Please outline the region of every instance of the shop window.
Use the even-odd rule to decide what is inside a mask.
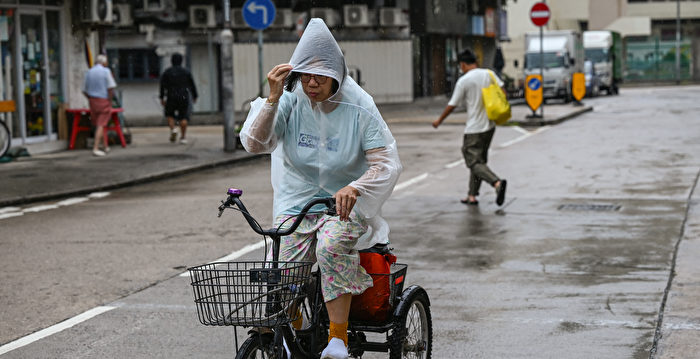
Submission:
[[[160,72],[160,59],[153,49],[114,49],[108,51],[108,56],[110,65],[118,82],[121,81],[141,81],[158,80]]]

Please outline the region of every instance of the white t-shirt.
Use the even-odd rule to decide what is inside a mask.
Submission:
[[[488,119],[483,103],[481,90],[491,84],[491,77],[489,74],[490,70],[478,68],[476,68],[469,71],[458,79],[453,93],[448,105],[453,106],[466,105],[468,118],[467,119],[464,133],[470,134],[477,133],[482,133],[487,131],[494,127],[494,123]],[[501,87],[505,84],[494,74],[496,80],[499,87]]]

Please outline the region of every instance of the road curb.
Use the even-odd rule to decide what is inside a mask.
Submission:
[[[515,125],[523,127],[538,127],[550,125],[554,125],[559,124],[567,120],[571,119],[580,115],[587,112],[593,111],[593,106],[586,106],[579,109],[561,116],[555,118],[550,120],[544,120],[514,121],[509,121],[506,125]]]
[[[217,161],[167,170],[140,177],[107,184],[102,184],[70,190],[39,194],[7,199],[0,199],[0,207],[14,206],[75,196],[85,195],[94,192],[112,190],[131,186],[141,184],[153,182],[164,179],[171,178],[191,173],[202,170],[251,161],[268,156],[270,154],[250,154],[252,155],[236,158]]]

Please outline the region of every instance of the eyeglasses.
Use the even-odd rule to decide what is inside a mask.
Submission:
[[[302,83],[306,83],[310,82],[311,78],[313,77],[315,81],[319,84],[325,84],[329,77],[320,75],[303,73],[300,76],[300,78]]]

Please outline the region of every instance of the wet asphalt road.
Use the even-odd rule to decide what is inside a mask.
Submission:
[[[528,130],[501,127],[497,132],[489,159],[494,171],[509,181],[506,205],[500,209],[493,204],[494,192],[484,184],[479,207],[466,207],[457,200],[466,193],[467,172],[460,160],[461,125],[446,125],[435,131],[427,125],[391,125],[405,166],[398,189],[383,209],[392,229],[392,241],[400,261],[409,264],[408,282],[424,286],[430,295],[434,329],[434,358],[648,358],[679,238],[690,207],[698,203],[689,199],[700,169],[699,87],[624,89],[620,97],[587,100],[596,110],[554,127]],[[1,358],[149,358],[232,357],[232,329],[203,327],[196,322],[187,278],[179,277],[183,267],[219,258],[257,240],[235,215],[217,221],[213,211],[227,186],[242,184],[250,209],[268,223],[270,202],[267,161],[224,168],[116,191],[108,197],[63,209],[3,220],[3,232],[18,240],[10,245],[16,255],[2,257],[20,275],[4,274],[2,298],[26,298],[15,307],[2,309],[15,322],[2,324],[2,343],[98,306],[107,306],[110,310],[64,331],[5,354]],[[23,264],[33,257],[54,259],[31,262],[37,271],[31,276]],[[78,229],[68,224],[74,217],[92,224]],[[364,358],[381,358],[387,355],[368,355]],[[678,252],[680,259],[693,263]]]

